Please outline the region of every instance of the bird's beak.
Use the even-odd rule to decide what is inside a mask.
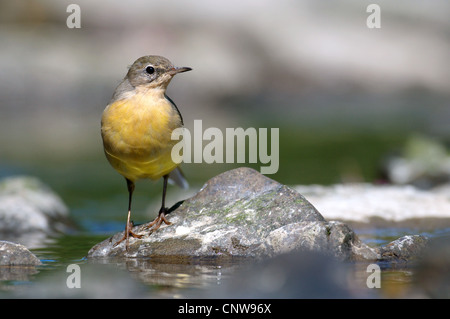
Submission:
[[[171,68],[168,72],[170,75],[174,75],[178,73],[186,72],[192,70],[192,68],[188,67],[175,67]]]

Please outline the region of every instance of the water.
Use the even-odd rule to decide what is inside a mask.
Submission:
[[[208,298],[211,290],[220,297],[222,286],[227,286],[237,274],[249,267],[249,262],[241,259],[230,260],[210,259],[138,259],[121,260],[109,259],[100,259],[90,260],[85,257],[90,248],[114,233],[123,229],[123,221],[112,222],[108,220],[85,220],[84,210],[80,210],[78,214],[84,218],[77,222],[83,226],[83,230],[77,230],[71,233],[47,239],[41,248],[31,249],[43,263],[27,276],[5,281],[0,285],[0,297],[20,296],[18,297],[71,298],[179,298],[193,297]],[[357,291],[356,297],[385,297],[392,298],[409,296],[410,292],[414,287],[414,263],[395,265],[381,262],[381,288],[375,291],[366,288],[366,281],[369,274],[367,270],[368,263],[350,263],[346,264],[351,267],[351,278],[353,290]],[[399,227],[373,228],[354,228],[360,239],[370,246],[380,246],[407,234],[422,234],[432,237],[450,235],[450,228],[437,229],[433,231],[426,229]],[[80,266],[82,277],[81,290],[67,289],[66,282],[71,273],[66,270],[72,263]]]
[[[178,259],[174,258],[111,259],[85,259],[86,253],[95,243],[105,239],[105,234],[74,233],[49,239],[45,247],[32,250],[44,263],[27,276],[4,282],[0,287],[0,297],[17,296],[21,297],[68,298],[217,298],[233,298],[229,289],[245,289],[234,287],[244,271],[254,270],[266,279],[271,278],[269,287],[276,286],[274,274],[285,272],[295,280],[299,280],[300,287],[307,276],[315,276],[323,270],[323,265],[307,269],[308,275],[301,273],[299,277],[294,277],[298,269],[293,269],[281,261],[280,269],[260,270],[253,268],[253,261],[241,259],[215,259],[193,258]],[[334,295],[327,290],[335,291],[327,286],[329,273],[325,275],[323,281],[318,284],[324,296],[338,297],[377,298],[400,298],[417,296],[417,289],[414,284],[415,262],[395,264],[387,263],[377,263],[381,268],[380,289],[367,289],[368,268],[369,262],[349,262],[343,264],[349,272],[343,274],[346,289],[343,295]],[[409,229],[397,229],[393,228],[380,230],[368,229],[356,232],[367,244],[374,246],[386,243],[407,233]],[[67,281],[71,273],[66,269],[71,264],[80,265],[81,289],[67,289]],[[440,236],[444,233],[450,236],[450,228],[427,235]],[[294,298],[305,295],[301,289],[288,297]],[[339,273],[339,269],[332,268],[330,274]],[[255,297],[262,297],[257,292]],[[340,285],[343,279],[339,278]],[[306,261],[301,259],[302,264]],[[253,281],[258,282],[263,279]]]

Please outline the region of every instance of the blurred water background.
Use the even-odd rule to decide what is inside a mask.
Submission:
[[[63,262],[80,259],[94,243],[122,229],[126,216],[127,194],[124,180],[109,165],[104,157],[99,129],[101,114],[130,64],[141,55],[155,54],[165,56],[176,65],[193,67],[193,71],[176,77],[169,86],[168,95],[175,101],[183,115],[185,126],[191,130],[195,119],[203,119],[203,127],[280,128],[280,170],[270,177],[286,185],[361,182],[374,183],[385,180],[384,161],[392,154],[400,152],[411,136],[421,135],[445,144],[450,143],[450,2],[443,0],[424,1],[410,0],[377,2],[381,9],[381,29],[371,29],[366,26],[367,7],[372,1],[341,0],[337,1],[273,1],[265,0],[212,2],[204,0],[190,1],[74,1],[81,8],[81,28],[68,29],[65,21],[71,13],[65,10],[73,1],[21,0],[0,1],[0,176],[31,175],[39,177],[59,194],[68,206],[79,230],[76,234],[64,236],[55,246],[43,245],[41,252],[48,252],[48,259]],[[168,202],[174,202],[196,192],[205,181],[219,173],[242,164],[185,164],[183,168],[192,188],[186,192],[169,188]],[[159,205],[162,182],[138,182],[133,205],[133,219],[139,223],[153,218]],[[261,164],[248,164],[258,170]]]

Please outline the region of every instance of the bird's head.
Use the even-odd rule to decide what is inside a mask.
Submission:
[[[150,88],[163,88],[165,89],[175,74],[193,70],[188,67],[176,67],[167,59],[161,56],[150,55],[148,56],[144,56],[136,60],[129,69],[127,75],[128,80],[133,87],[137,87],[142,86]]]

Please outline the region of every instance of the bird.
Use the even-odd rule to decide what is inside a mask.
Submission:
[[[156,231],[163,224],[171,225],[165,216],[169,209],[165,205],[166,190],[169,179],[183,188],[187,188],[187,182],[178,165],[171,159],[171,150],[177,141],[171,139],[172,130],[183,127],[183,118],[177,106],[166,94],[167,87],[176,74],[193,70],[189,67],[175,67],[167,58],[156,55],[147,55],[139,58],[130,66],[126,75],[117,87],[109,103],[104,110],[101,119],[101,133],[105,155],[112,167],[125,178],[128,191],[128,214],[123,237],[113,245],[116,246],[125,240],[127,252],[129,245],[129,237],[139,238],[143,236],[133,232],[133,224],[130,220],[132,199],[135,183],[139,179],[158,180],[163,177],[163,186],[161,207],[155,220],[147,225],[151,232]]]

